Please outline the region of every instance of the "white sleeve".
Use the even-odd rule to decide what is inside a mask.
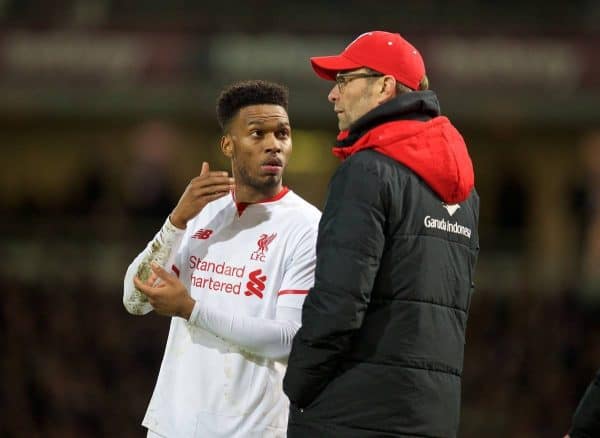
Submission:
[[[188,322],[202,328],[252,354],[270,359],[278,360],[287,359],[291,349],[292,341],[301,324],[301,309],[278,307],[276,313],[276,319],[273,320],[223,312],[217,309],[204,306],[197,301]]]
[[[316,226],[301,235],[288,262],[278,295],[275,319],[267,319],[228,313],[215,308],[209,307],[197,301],[189,319],[189,323],[200,327],[252,354],[263,357],[276,360],[287,359],[290,353],[292,341],[301,324],[302,305],[310,287],[314,285],[314,274],[316,258],[316,244],[317,228]]]
[[[277,306],[289,307],[293,308],[302,309],[303,304],[310,288],[314,286],[316,255],[317,226],[316,225],[300,236],[293,253],[289,261],[278,295]]]
[[[137,315],[143,315],[148,313],[153,310],[145,295],[140,292],[134,285],[133,280],[136,275],[143,281],[147,280],[151,274],[150,263],[155,262],[165,269],[171,272],[171,266],[175,258],[183,237],[185,230],[178,229],[171,223],[168,217],[163,226],[142,252],[137,256],[129,266],[126,272],[124,280],[124,287],[123,304],[129,313]]]

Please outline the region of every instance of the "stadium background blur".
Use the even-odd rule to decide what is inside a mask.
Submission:
[[[287,185],[320,207],[336,161],[329,150],[336,133],[336,119],[325,97],[330,85],[314,77],[307,57],[335,53],[360,32],[373,29],[397,30],[422,50],[432,87],[439,95],[443,110],[465,135],[474,161],[481,204],[480,233],[482,246],[467,335],[461,437],[559,437],[567,430],[577,401],[600,364],[600,207],[600,3],[589,0],[505,2],[419,0],[363,2],[352,0],[278,2],[271,0],[212,2],[185,0],[0,0],[0,209],[3,218],[0,239],[2,295],[0,302],[0,437],[142,437],[140,424],[157,375],[169,323],[165,317],[130,317],[121,305],[122,279],[126,265],[156,231],[204,159],[216,168],[229,166],[219,153],[214,103],[220,87],[237,79],[267,78],[288,84],[295,153],[285,179]]]

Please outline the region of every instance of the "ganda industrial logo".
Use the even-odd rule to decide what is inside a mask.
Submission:
[[[261,234],[261,235],[257,242],[258,249],[254,251],[251,255],[250,260],[256,260],[262,262],[264,262],[266,258],[265,254],[268,250],[269,246],[277,236],[277,232],[269,235],[267,234]]]

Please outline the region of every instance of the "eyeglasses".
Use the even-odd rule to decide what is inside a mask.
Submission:
[[[344,87],[351,81],[355,79],[361,78],[380,77],[385,76],[380,73],[350,73],[346,74],[338,73],[335,79],[340,92],[342,92]]]

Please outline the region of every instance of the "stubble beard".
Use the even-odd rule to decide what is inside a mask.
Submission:
[[[366,88],[357,101],[353,104],[352,108],[353,110],[352,114],[355,115],[359,111],[363,110],[362,114],[359,115],[352,120],[352,117],[346,109],[342,115],[344,117],[338,117],[338,126],[340,131],[349,130],[355,122],[361,118],[366,114],[375,108],[377,105],[373,106],[369,105],[370,94]]]
[[[264,179],[260,179],[249,174],[246,168],[240,166],[236,166],[236,180],[243,185],[250,187],[260,192],[266,192],[278,186],[281,181],[281,175],[269,175]]]

